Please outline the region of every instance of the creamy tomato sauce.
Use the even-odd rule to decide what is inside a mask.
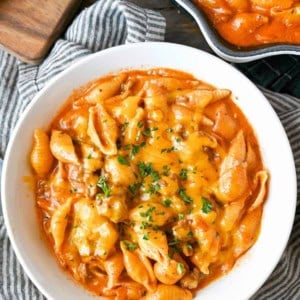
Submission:
[[[60,265],[78,282],[87,289],[108,299],[192,299],[195,292],[213,280],[230,271],[237,259],[255,243],[259,232],[263,207],[267,192],[268,173],[264,168],[257,140],[250,124],[232,99],[230,90],[218,89],[183,72],[166,69],[153,69],[144,71],[127,71],[101,78],[74,92],[51,124],[48,131],[36,129],[30,158],[36,181],[36,200],[41,226]]]
[[[229,42],[235,45],[243,47],[257,46],[264,44],[284,43],[293,44],[300,44],[300,0],[192,0],[200,9],[204,11],[222,37]]]

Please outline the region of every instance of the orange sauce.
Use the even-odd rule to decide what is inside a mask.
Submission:
[[[51,147],[54,162],[46,174],[35,174],[36,184],[35,191],[39,222],[60,265],[78,282],[93,293],[112,299],[140,299],[144,296],[162,300],[170,299],[161,283],[167,284],[169,293],[180,293],[182,300],[188,300],[201,288],[230,271],[237,259],[254,244],[259,233],[264,201],[267,194],[267,182],[261,181],[257,174],[265,172],[257,140],[250,124],[233,100],[228,90],[218,90],[186,73],[167,69],[154,69],[146,71],[126,71],[121,74],[122,81],[117,89],[104,100],[97,102],[105,90],[105,84],[120,77],[112,75],[94,81],[74,92],[52,122],[47,133],[50,142],[33,149],[32,162],[34,170],[45,157],[37,151]],[[100,144],[102,153],[95,159],[100,152],[89,127],[91,122],[97,122],[98,133],[103,142],[107,130],[111,131],[110,138],[114,135],[113,124],[117,133],[115,153],[107,155],[109,142]],[[91,118],[92,109],[104,107],[109,114],[101,121],[101,115]],[[239,210],[234,222],[225,216],[230,208],[236,205]],[[234,172],[229,177],[230,195],[220,185],[229,172]],[[62,140],[54,147],[57,131],[69,139]],[[77,159],[69,162],[72,146]],[[129,124],[134,121],[141,112],[139,121],[133,127]],[[129,98],[132,102],[130,106],[123,105]],[[129,143],[132,134],[129,130],[135,131],[134,139]],[[139,269],[148,261],[148,269]],[[151,281],[151,272],[155,273],[156,279]],[[233,161],[232,167],[226,167],[226,159],[230,165]],[[100,235],[106,231],[110,232],[105,237]],[[117,270],[122,270],[115,279]],[[242,192],[239,185],[244,185]]]
[[[230,43],[242,47],[248,47],[257,46],[265,44],[280,44],[282,43],[295,45],[300,44],[300,0],[208,0],[192,0],[199,9],[203,10],[216,29],[223,38]]]

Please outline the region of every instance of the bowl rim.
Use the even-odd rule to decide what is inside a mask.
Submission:
[[[234,67],[215,56],[202,50],[197,49],[192,47],[179,44],[160,42],[140,42],[112,47],[86,56],[76,61],[61,72],[49,80],[45,85],[33,98],[20,117],[14,129],[9,141],[3,163],[1,183],[1,197],[4,220],[8,235],[14,251],[24,270],[34,284],[47,298],[52,299],[51,295],[47,291],[38,281],[31,271],[26,261],[26,257],[20,252],[13,231],[13,226],[12,221],[9,216],[6,204],[7,200],[6,194],[7,182],[6,174],[9,167],[9,162],[15,139],[17,133],[20,129],[23,122],[29,112],[32,108],[47,91],[68,73],[91,60],[95,59],[95,57],[109,55],[110,52],[121,51],[125,49],[149,47],[169,47],[174,49],[181,48],[186,48],[192,51],[202,52],[200,54],[206,56],[220,64],[224,64],[233,71],[239,73],[255,89],[268,104],[272,113],[277,120],[282,132],[282,138],[284,139],[289,151],[289,161],[292,167],[291,170],[291,189],[294,196],[290,211],[290,217],[288,225],[286,225],[287,233],[284,240],[281,245],[280,250],[280,255],[269,268],[268,276],[267,276],[249,292],[249,298],[262,286],[274,270],[280,259],[287,245],[293,226],[296,211],[297,191],[297,179],[294,158],[288,138],[284,129],[276,113],[268,101],[259,89],[242,73]]]
[[[244,50],[225,41],[213,27],[211,26],[204,13],[199,9],[189,0],[172,0],[192,16],[202,33],[206,41],[212,50],[218,55],[224,59],[231,62],[236,63],[244,63],[257,60],[263,58],[271,56],[286,54],[300,55],[300,45],[282,44],[275,44],[258,46],[257,48],[249,49]]]

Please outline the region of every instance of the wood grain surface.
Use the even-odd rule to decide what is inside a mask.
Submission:
[[[0,0],[0,43],[1,47],[18,57],[25,62],[36,63],[42,59],[58,36],[64,29],[80,4],[80,0]]]

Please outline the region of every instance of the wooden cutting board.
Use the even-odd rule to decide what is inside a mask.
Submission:
[[[47,53],[54,42],[63,31],[71,20],[80,4],[81,0],[0,0],[0,47],[24,61],[30,63],[39,63]]]

